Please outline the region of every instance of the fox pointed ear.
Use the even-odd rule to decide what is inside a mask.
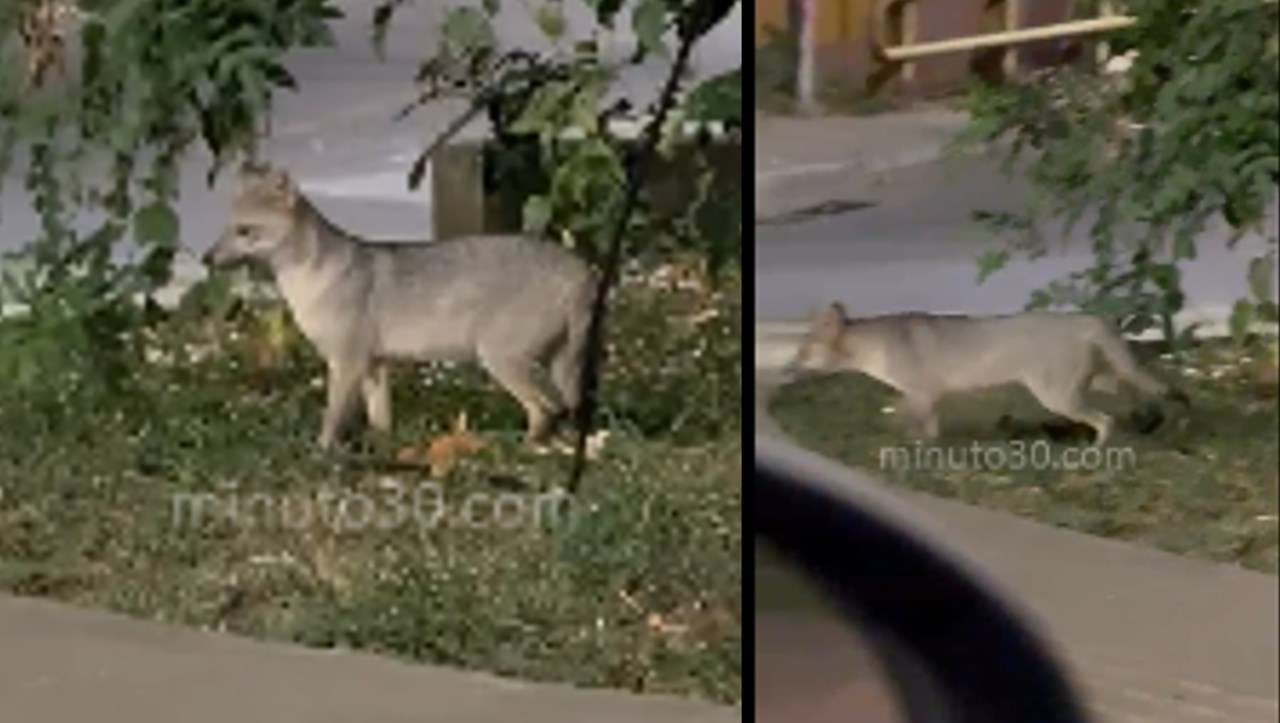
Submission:
[[[282,201],[285,205],[292,206],[297,199],[297,188],[295,182],[286,170],[275,168],[268,168],[258,178],[264,189],[274,197]]]
[[[830,324],[843,323],[848,317],[846,308],[839,302],[832,302],[821,310],[813,315],[814,320],[820,324]]]
[[[813,325],[815,333],[821,338],[828,339],[838,336],[845,324],[847,318],[844,307],[838,302],[833,302],[815,315]]]

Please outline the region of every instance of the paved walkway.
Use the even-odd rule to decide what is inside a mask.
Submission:
[[[0,596],[0,720],[18,723],[134,723],[140,721],[314,723],[594,723],[728,723],[741,720],[739,711],[692,701],[524,683],[481,674],[402,663],[373,656],[261,643],[244,639],[137,621],[52,603]]]

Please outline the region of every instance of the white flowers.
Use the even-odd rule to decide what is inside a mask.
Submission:
[[[1107,60],[1104,66],[1104,73],[1111,75],[1122,75],[1128,72],[1134,64],[1138,56],[1138,52],[1134,49],[1122,54],[1113,56]]]

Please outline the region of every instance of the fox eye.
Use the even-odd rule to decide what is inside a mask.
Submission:
[[[240,237],[246,238],[250,238],[254,236],[254,229],[252,226],[242,224],[235,227],[235,234]]]

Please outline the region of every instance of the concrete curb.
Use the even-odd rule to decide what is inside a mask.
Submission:
[[[846,161],[822,163],[810,163],[765,170],[754,174],[754,185],[756,190],[774,191],[785,190],[788,183],[799,183],[805,181],[822,181],[854,174],[875,175],[899,169],[932,163],[944,157],[948,150],[945,145],[929,148],[914,148],[886,160],[855,158]]]
[[[326,721],[541,721],[547,723],[584,723],[606,720],[615,723],[738,723],[742,709],[693,699],[503,678],[484,672],[413,663],[349,650],[322,650],[228,635],[144,620],[43,600],[0,595],[0,695],[6,720],[53,723],[90,720],[105,723],[157,719],[156,711],[182,711],[175,717],[188,723],[212,723],[230,720],[268,720],[278,723],[322,723]]]

